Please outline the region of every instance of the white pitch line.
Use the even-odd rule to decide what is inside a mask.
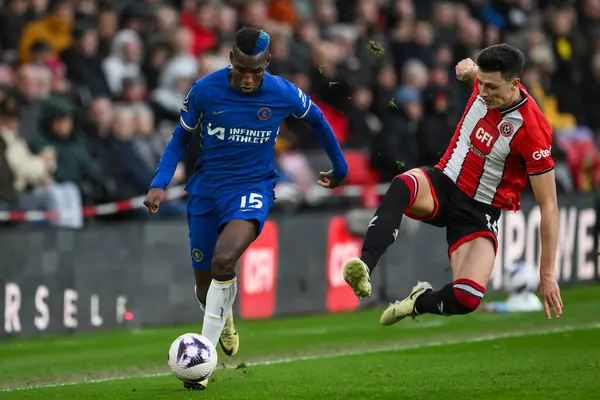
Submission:
[[[512,331],[496,334],[483,335],[464,339],[459,339],[435,341],[420,344],[398,345],[369,349],[356,350],[326,354],[302,356],[283,358],[245,363],[246,366],[252,367],[283,364],[304,361],[318,360],[372,354],[387,352],[391,352],[430,348],[459,344],[484,342],[510,338],[544,335],[576,331],[600,329],[600,322],[575,327],[567,326],[549,329],[522,331]],[[141,379],[167,376],[172,375],[169,373],[156,373],[152,374],[136,374],[125,376],[119,376],[100,379],[95,379],[63,383],[47,384],[22,387],[8,388],[0,390],[0,392],[7,392],[75,386],[82,384],[104,383],[109,382],[132,379]],[[236,368],[236,364],[230,364],[225,366],[226,370]]]

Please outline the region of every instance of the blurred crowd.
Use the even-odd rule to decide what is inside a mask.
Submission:
[[[270,71],[291,80],[311,96],[332,125],[350,161],[349,185],[385,182],[406,168],[436,163],[445,150],[472,88],[453,79],[454,65],[463,58],[475,58],[480,48],[504,41],[523,49],[528,61],[523,81],[552,124],[555,136],[554,154],[560,191],[593,191],[600,177],[596,143],[600,129],[600,0],[463,0],[65,0],[0,0],[0,159],[0,210],[76,209],[88,205],[131,198],[145,193],[159,158],[178,120],[180,107],[193,81],[229,64],[229,53],[236,30],[242,26],[260,27],[272,35]],[[312,184],[323,155],[318,141],[304,122],[290,118],[282,127],[276,150],[283,181],[302,187]],[[200,147],[196,135],[171,184],[184,183],[189,176]],[[65,226],[81,226],[77,212],[58,222]],[[180,214],[185,210],[176,203],[166,212]]]

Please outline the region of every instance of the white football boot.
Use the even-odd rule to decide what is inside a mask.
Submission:
[[[383,313],[380,318],[380,323],[386,326],[391,325],[409,316],[414,318],[417,314],[415,311],[415,305],[417,298],[427,291],[433,289],[432,285],[426,282],[417,282],[416,286],[414,286],[409,296],[403,300],[391,303]]]

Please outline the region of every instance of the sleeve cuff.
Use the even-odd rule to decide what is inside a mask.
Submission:
[[[531,176],[536,176],[545,174],[554,170],[554,166],[551,167],[545,170],[538,172],[529,173],[528,175]]]

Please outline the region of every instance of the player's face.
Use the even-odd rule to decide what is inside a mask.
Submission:
[[[230,55],[232,66],[232,72],[231,85],[235,88],[246,94],[254,93],[261,86],[265,71],[270,61],[270,54],[265,54],[258,57],[254,57],[243,54],[233,50]]]
[[[480,93],[480,95],[485,102],[488,109],[501,109],[512,105],[515,97],[515,91],[519,91],[519,78],[504,79],[500,72],[487,72],[479,71],[477,75]]]

